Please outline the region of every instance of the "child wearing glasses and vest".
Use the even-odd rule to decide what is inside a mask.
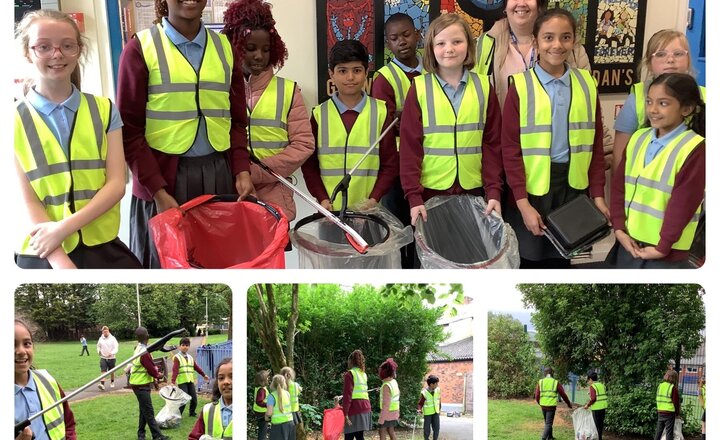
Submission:
[[[608,406],[607,393],[605,385],[598,381],[598,377],[597,373],[593,371],[589,371],[587,375],[589,390],[588,389],[589,398],[588,402],[584,405],[583,409],[591,409],[593,418],[598,434],[598,440],[602,440],[604,428],[605,413]]]
[[[292,440],[296,438],[295,425],[293,419],[292,406],[290,394],[288,390],[286,379],[282,374],[276,374],[272,379],[270,386],[271,392],[267,399],[267,411],[265,415],[265,421],[271,423],[270,434],[270,440]]]
[[[232,439],[233,435],[232,382],[232,358],[223,358],[217,366],[215,373],[215,379],[212,390],[212,401],[204,405],[195,425],[188,436],[188,440],[199,440],[208,436],[214,439],[227,440]]]
[[[340,193],[332,203],[329,198],[334,189],[376,141],[391,122],[391,116],[387,111],[385,102],[368,96],[363,89],[367,80],[368,51],[358,40],[340,40],[331,48],[329,56],[329,74],[337,90],[328,100],[317,106],[312,111],[311,122],[316,148],[313,153],[303,165],[302,170],[308,190],[326,209],[338,211],[343,206]],[[389,189],[397,175],[398,161],[395,140],[391,133],[381,139],[378,147],[374,148],[354,173],[350,181],[348,193],[348,207],[361,210],[373,207]]]
[[[398,424],[400,413],[400,392],[396,378],[397,363],[391,358],[389,358],[381,364],[378,371],[382,384],[380,388],[380,400],[379,405],[380,409],[379,422],[378,420],[380,440],[385,440],[387,435],[392,440],[396,439],[394,428]]]
[[[342,402],[342,406],[345,417],[344,440],[364,440],[364,431],[372,429],[372,420],[371,405],[369,401],[367,375],[365,371],[365,359],[361,350],[354,350],[349,356],[347,362],[348,370],[344,375],[344,381]]]
[[[180,339],[179,347],[179,351],[173,358],[173,362],[171,378],[171,384],[176,385],[186,393],[191,396],[189,414],[191,418],[197,416],[196,412],[197,404],[197,395],[195,383],[195,371],[206,380],[204,381],[209,381],[209,378],[188,352],[190,347],[190,338],[184,337]],[[179,409],[181,415],[183,414],[185,405],[181,405]]]
[[[657,388],[656,397],[656,405],[658,418],[654,440],[661,440],[663,433],[666,440],[674,440],[674,435],[675,419],[679,417],[681,408],[678,387],[678,373],[674,370],[668,370],[664,375],[663,380]]]
[[[38,10],[26,14],[16,29],[16,39],[20,44],[25,59],[35,67],[35,74],[30,88],[26,86],[23,99],[17,100],[15,118],[15,168],[27,219],[21,247],[16,251],[16,264],[22,268],[140,268],[140,264],[127,247],[118,237],[120,222],[120,201],[125,191],[126,166],[123,162],[122,123],[119,112],[109,99],[80,92],[80,59],[88,51],[76,23],[66,13],[50,10]]]
[[[438,440],[440,428],[441,396],[441,392],[439,386],[439,377],[431,375],[426,379],[427,387],[421,390],[421,396],[418,405],[418,413],[422,412],[424,417],[423,428],[424,440],[429,440],[431,429],[433,433],[433,440]]]
[[[501,179],[502,165],[500,150],[500,109],[496,95],[486,75],[479,75],[471,71],[475,63],[475,40],[466,21],[456,13],[441,14],[430,24],[425,39],[423,66],[427,73],[415,78],[407,94],[400,129],[400,175],[403,188],[410,207],[411,224],[415,225],[418,217],[428,220],[424,202],[436,195],[451,195],[467,193],[478,196],[485,196],[488,201],[487,212],[495,211],[500,214]]]
[[[645,80],[634,84],[615,121],[615,133],[613,155],[613,171],[617,168],[627,146],[630,138],[638,129],[649,126],[646,111],[645,101],[649,85],[656,77],[664,73],[693,73],[689,43],[684,33],[671,29],[665,29],[657,32],[650,38],[638,74],[638,80],[645,76]],[[705,87],[699,86],[703,102],[705,99]]]
[[[36,370],[32,364],[34,356],[34,349],[32,333],[27,323],[19,319],[15,319],[14,366],[15,371],[14,424],[24,421],[44,408],[65,397],[64,392],[55,379],[45,370]],[[35,438],[76,440],[75,419],[67,401],[60,405],[55,407],[42,416],[35,419],[16,436],[15,440],[30,440]]]
[[[572,13],[556,7],[547,11],[535,21],[533,32],[540,61],[531,69],[511,76],[503,113],[502,128],[502,150],[503,164],[510,191],[504,217],[517,233],[522,268],[570,268],[570,260],[564,259],[544,235],[545,226],[542,220],[548,213],[581,195],[588,194],[600,211],[609,218],[610,214],[604,199],[605,174],[602,121],[599,98],[595,82],[589,71],[570,67],[567,62],[575,44],[576,23]]]
[[[691,268],[689,253],[699,223],[705,191],[705,106],[694,78],[688,74],[668,73],[655,77],[647,91],[646,110],[651,126],[637,131],[631,138],[612,179],[611,207],[613,227],[617,241],[606,260],[619,268]]]
[[[137,435],[138,439],[146,439],[146,424],[150,429],[153,440],[169,440],[170,438],[162,434],[156,420],[151,395],[152,388],[157,386],[156,381],[163,379],[154,363],[153,358],[151,353],[146,352],[141,356],[137,358],[129,365],[130,371],[129,384],[133,391],[138,402],[138,409],[139,411]],[[138,343],[133,354],[137,354],[146,349],[149,338],[149,334],[146,328],[142,327],[138,327],[135,331],[135,335]]]
[[[242,58],[246,84],[245,95],[249,117],[248,126],[248,148],[251,154],[275,171],[285,177],[291,176],[314,151],[314,141],[307,112],[299,85],[293,81],[274,74],[283,67],[288,54],[285,44],[276,29],[271,10],[271,4],[261,0],[240,0],[230,3],[224,15],[224,33]],[[289,220],[294,220],[296,211],[292,191],[256,164],[251,163],[251,176],[258,198],[280,207]]]
[[[540,440],[550,440],[554,439],[553,434],[553,427],[558,401],[558,396],[566,403],[569,409],[572,409],[572,404],[567,396],[561,383],[553,377],[554,371],[551,367],[544,368],[544,378],[539,380],[536,386],[534,394],[535,400],[540,406],[542,411],[544,422],[544,429]]]
[[[125,123],[123,130],[125,157],[133,176],[133,195],[131,203],[130,248],[146,268],[160,268],[157,252],[148,227],[148,220],[160,212],[173,208],[203,194],[238,194],[242,198],[255,193],[251,179],[246,133],[247,117],[241,60],[226,37],[205,28],[201,19],[207,1],[155,0],[156,25],[140,32],[125,45],[121,56],[118,78],[118,107]]]

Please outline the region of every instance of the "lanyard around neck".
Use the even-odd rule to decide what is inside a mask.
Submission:
[[[534,44],[531,49],[529,64],[526,62],[525,57],[520,50],[518,40],[511,28],[510,33],[511,43],[514,48],[520,56],[523,62],[524,66],[524,71],[534,67],[536,63],[536,56]]]

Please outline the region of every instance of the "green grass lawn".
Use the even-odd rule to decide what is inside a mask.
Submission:
[[[536,440],[541,437],[544,426],[541,409],[534,400],[504,400],[488,399],[488,438],[500,440]],[[555,419],[553,433],[558,440],[573,439],[574,435],[569,409],[564,405],[559,407]]]
[[[76,429],[79,439],[85,440],[130,439],[137,439],[138,407],[136,398],[132,391],[125,392],[115,392],[111,395],[96,398],[77,402],[69,402],[76,420]],[[186,407],[180,428],[161,430],[164,434],[174,440],[186,440],[197,419],[188,417],[189,408]],[[152,395],[154,409],[156,415],[164,405],[164,400],[154,391]],[[208,396],[198,395],[198,406],[197,411],[199,415],[203,405],[209,402]],[[151,436],[149,428],[146,428],[146,435],[149,440]]]

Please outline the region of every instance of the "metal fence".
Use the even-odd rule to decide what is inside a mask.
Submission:
[[[196,362],[200,367],[209,377],[211,381],[206,381],[201,377],[198,378],[198,390],[209,391],[211,390],[212,382],[215,378],[217,366],[223,359],[232,357],[232,340],[224,342],[208,345],[204,345],[197,347],[196,358]]]

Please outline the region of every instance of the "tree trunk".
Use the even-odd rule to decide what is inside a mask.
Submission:
[[[285,356],[288,366],[294,369],[294,340],[296,333],[296,327],[299,313],[298,308],[298,294],[299,288],[298,284],[293,284],[292,287],[291,312],[288,321],[288,326],[286,330],[285,341],[286,341]]]
[[[253,314],[248,306],[248,315],[260,339],[261,344],[267,356],[274,373],[279,373],[280,369],[287,364],[278,334],[277,323],[277,312],[274,295],[274,290],[272,284],[266,284],[263,289],[262,285],[256,283],[255,287],[258,300],[258,312]]]

